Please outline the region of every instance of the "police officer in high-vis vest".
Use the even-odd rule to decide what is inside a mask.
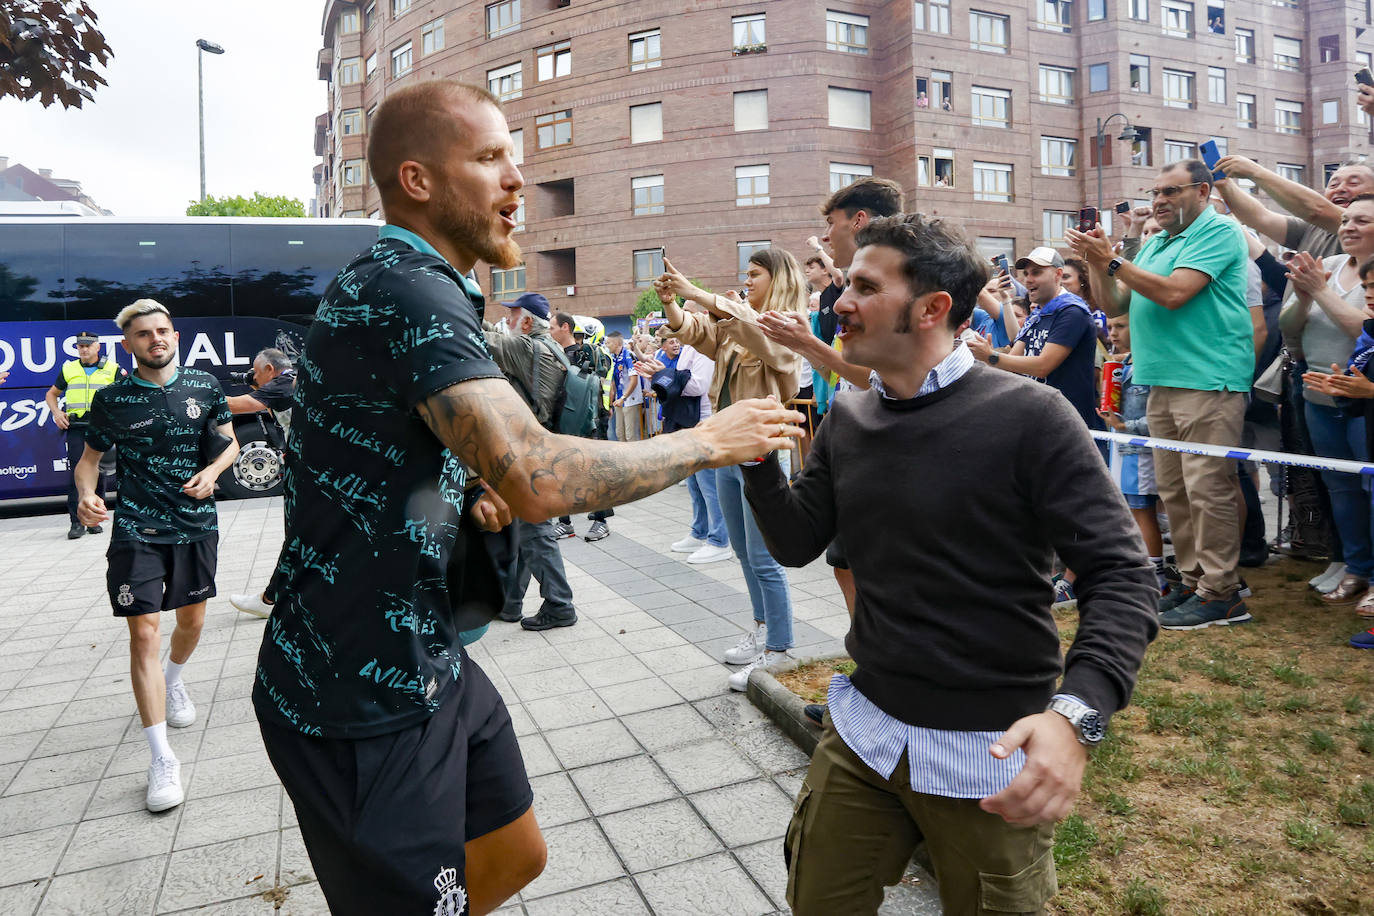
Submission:
[[[99,337],[92,332],[80,331],[75,338],[78,358],[64,363],[54,384],[47,393],[45,400],[58,428],[65,431],[69,472],[74,470],[85,449],[86,417],[96,392],[128,374],[112,360],[101,355]],[[71,526],[68,533],[69,540],[79,538],[87,532],[101,534],[101,526],[83,527],[77,516],[78,497],[74,480],[69,483],[67,504]],[[102,494],[111,488],[116,465],[115,450],[111,449],[102,456],[100,470]],[[65,410],[59,406],[59,397],[65,401]]]

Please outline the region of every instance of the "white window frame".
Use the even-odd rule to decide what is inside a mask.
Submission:
[[[361,58],[355,56],[341,59],[338,68],[338,82],[339,86],[354,85],[361,82]]]
[[[662,101],[631,106],[629,111],[630,127],[630,143],[635,144],[661,141],[663,137],[663,110]]]
[[[1041,135],[1041,174],[1046,176],[1071,177],[1076,173],[1077,159],[1077,139],[1071,138]]]
[[[338,30],[339,34],[351,34],[360,31],[361,25],[361,15],[359,9],[355,8],[343,10],[340,14]]]
[[[664,175],[653,175],[633,177],[631,181],[632,199],[632,212],[634,216],[656,215],[665,213]]]
[[[1196,78],[1194,73],[1168,68],[1162,68],[1162,87],[1163,103],[1165,107],[1190,109],[1195,107]]]
[[[762,13],[731,17],[732,37],[732,48],[736,52],[747,49],[751,51],[766,49],[766,15]]]
[[[664,266],[662,262],[663,249],[659,247],[646,249],[634,250],[632,254],[632,275],[635,288],[646,288],[651,285],[653,280],[664,272]]]
[[[486,32],[489,39],[508,34],[519,29],[521,24],[521,0],[498,0],[485,6],[485,14]]]
[[[1111,69],[1110,65],[1104,62],[1100,62],[1087,65],[1088,77],[1087,82],[1088,94],[1094,94],[1098,92],[1110,91],[1111,85]],[[1104,85],[1099,89],[1093,88],[1093,75],[1098,72],[1105,74],[1106,80]]]
[[[541,150],[556,148],[573,144],[573,118],[571,109],[562,109],[535,116],[537,148]],[[568,139],[564,142],[556,142],[563,124],[567,125]],[[547,130],[552,132],[548,135],[553,142],[546,144],[542,142]],[[567,117],[558,117],[566,113]]]
[[[365,67],[365,79],[370,80],[376,72],[378,67],[378,52],[375,51],[367,57]]]
[[[572,53],[570,39],[544,45],[536,49],[536,80],[541,83],[571,75]]]
[[[953,149],[934,148],[932,160],[932,175],[933,187],[942,187],[951,188],[956,187],[956,163]],[[942,162],[948,162],[949,180],[944,184],[938,183],[942,177],[940,173],[940,166]]]
[[[1072,32],[1072,20],[1073,0],[1035,0],[1037,13],[1036,24],[1040,29],[1065,33]]]
[[[734,106],[734,128],[736,132],[763,130],[768,129],[768,98],[766,89],[737,91],[733,94]],[[761,124],[759,116],[761,112]]]
[[[1163,167],[1192,158],[1196,158],[1198,153],[1197,144],[1189,141],[1165,139],[1163,143]]]
[[[1046,209],[1042,211],[1042,240],[1045,245],[1052,247],[1062,247],[1065,243],[1065,229],[1077,227],[1077,213],[1073,211],[1066,211]]]
[[[869,17],[827,9],[826,14],[826,32],[827,50],[848,53],[865,55],[869,53]]]
[[[1228,93],[1227,88],[1228,77],[1226,69],[1221,67],[1209,66],[1207,71],[1208,85],[1208,99],[1210,103],[1225,105],[1228,101],[1227,97]]]
[[[366,164],[364,158],[344,160],[340,173],[342,187],[358,187],[366,184]]]
[[[1150,0],[1129,0],[1129,18],[1138,21],[1149,21],[1150,17],[1149,4]]]
[[[1257,96],[1249,93],[1236,93],[1237,125],[1243,129],[1257,129]],[[1248,117],[1246,117],[1246,109],[1248,109]]]
[[[1011,104],[1011,91],[981,86],[970,86],[970,112],[972,124],[978,126],[1006,129],[1010,127],[1012,113]]]
[[[1302,67],[1302,40],[1278,35],[1272,35],[1274,68],[1278,70],[1293,71],[1301,72]]]
[[[1162,30],[1165,35],[1180,37],[1193,37],[1195,28],[1195,4],[1186,0],[1161,0],[1162,20]]]
[[[513,268],[503,269],[492,267],[491,275],[490,293],[494,299],[508,294],[524,292],[526,288],[526,265],[522,263]]]
[[[509,130],[512,144],[512,162],[517,165],[524,163],[524,141],[522,128]]]
[[[1001,54],[1007,54],[1009,50],[1009,16],[976,10],[969,11],[970,34],[970,49]]]
[[[1234,31],[1236,48],[1235,58],[1237,62],[1252,63],[1256,62],[1256,35],[1253,29],[1236,28]]]
[[[421,56],[427,56],[445,48],[444,20],[442,16],[425,24],[421,28]]]
[[[391,10],[393,20],[407,13],[412,7],[413,0],[391,0]]]
[[[769,240],[761,240],[759,241],[749,241],[737,242],[737,253],[738,281],[742,283],[747,280],[748,262],[749,257],[756,251],[773,247]]]
[[[1013,168],[1012,164],[973,161],[973,198],[977,201],[1000,202],[1012,202],[1014,198],[1014,183]]]
[[[1340,102],[1336,99],[1325,99],[1321,101],[1322,117],[1322,124],[1327,125],[1340,123]]]
[[[407,41],[392,50],[390,54],[391,66],[391,78],[396,79],[408,74],[413,68],[413,47],[411,41]]]
[[[872,129],[871,93],[867,91],[834,86],[829,86],[828,91],[828,123],[830,127],[866,131]]]
[[[349,108],[340,112],[338,132],[340,136],[351,136],[363,133],[363,112],[361,108]]]
[[[1306,181],[1305,177],[1306,169],[1305,165],[1288,163],[1276,163],[1275,170],[1277,174],[1281,177],[1299,184],[1305,185]]]
[[[1291,134],[1301,134],[1303,129],[1303,102],[1275,98],[1275,128],[1278,133]]]
[[[870,165],[835,162],[831,161],[829,165],[829,176],[830,192],[833,193],[847,186],[862,177],[872,177],[874,168]]]
[[[629,34],[628,38],[629,48],[629,68],[631,72],[661,67],[662,62],[661,53],[661,33],[659,28]],[[642,52],[638,61],[636,57],[636,47],[638,43]]]
[[[916,0],[914,7],[914,27],[918,30],[926,31],[935,34],[950,34],[951,10],[950,0]]]
[[[1075,69],[1043,64],[1039,64],[1039,95],[1040,101],[1051,104],[1066,105],[1073,104],[1077,73]],[[1067,90],[1067,94],[1055,94],[1052,89]]]
[[[518,61],[514,63],[487,71],[487,79],[488,89],[503,101],[521,98],[523,91],[523,65]]]
[[[735,166],[735,203],[737,207],[757,206],[770,204],[770,173],[768,164]]]
[[[1128,87],[1131,91],[1146,94],[1151,93],[1151,81],[1150,77],[1151,61],[1148,55],[1130,54],[1128,58]],[[1138,89],[1134,78],[1136,74],[1140,76]]]

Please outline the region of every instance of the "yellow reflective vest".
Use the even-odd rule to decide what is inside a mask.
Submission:
[[[103,357],[97,364],[95,371],[88,375],[79,358],[65,363],[62,369],[62,376],[66,384],[63,394],[66,404],[65,411],[71,417],[82,417],[90,408],[95,392],[113,383],[118,378],[119,368],[115,362]]]

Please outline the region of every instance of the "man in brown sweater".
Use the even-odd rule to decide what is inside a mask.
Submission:
[[[875,913],[887,886],[899,880],[917,840],[927,841],[946,913],[1039,912],[1056,890],[1052,853],[1053,823],[1068,813],[1078,793],[1089,748],[1102,739],[1109,716],[1128,703],[1143,653],[1156,631],[1154,577],[1129,512],[1075,411],[1054,389],[980,365],[954,336],[986,281],[986,266],[961,233],[938,220],[901,215],[875,220],[860,232],[848,288],[835,307],[847,360],[874,368],[871,389],[839,400],[820,429],[805,469],[789,489],[774,459],[744,470],[748,498],[771,552],[783,565],[805,566],[838,534],[849,548],[858,592],[847,646],[858,666],[852,677],[832,679],[827,720],[787,834],[788,901],[796,915]],[[1051,557],[1056,550],[1079,575],[1079,627],[1063,663],[1051,603]]]

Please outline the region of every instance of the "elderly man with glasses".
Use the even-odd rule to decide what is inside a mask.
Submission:
[[[1095,296],[1109,316],[1129,314],[1135,380],[1152,387],[1146,412],[1152,436],[1215,445],[1240,444],[1246,393],[1250,390],[1254,363],[1253,330],[1246,300],[1248,253],[1242,227],[1209,207],[1213,178],[1201,160],[1188,160],[1166,166],[1152,187],[1153,215],[1162,229],[1145,243],[1132,263],[1116,257],[1100,228],[1086,234],[1069,229],[1066,236],[1076,255],[1088,262]],[[1240,544],[1234,460],[1155,450],[1157,486],[1170,520],[1174,546],[1184,585],[1160,599],[1161,627],[1187,630],[1251,621],[1237,572]]]

